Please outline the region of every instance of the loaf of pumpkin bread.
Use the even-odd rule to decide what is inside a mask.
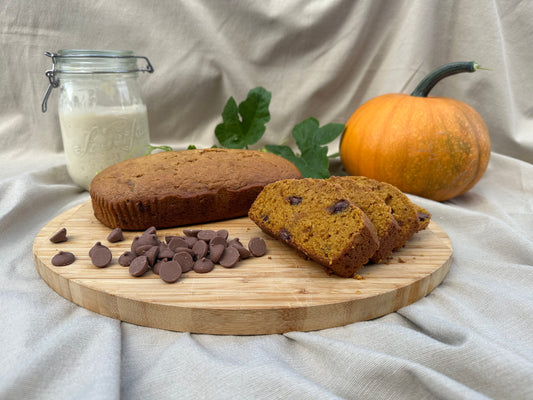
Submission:
[[[230,149],[206,149],[164,152],[123,161],[107,168],[99,173],[90,184],[90,194],[95,217],[105,225],[111,228],[119,227],[126,230],[143,230],[149,227],[164,228],[212,221],[244,216],[260,191],[268,184],[281,179],[302,178],[299,170],[291,163],[285,159],[276,155],[259,151]]]

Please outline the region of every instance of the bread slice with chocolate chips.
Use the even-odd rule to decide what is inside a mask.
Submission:
[[[249,217],[265,232],[298,250],[303,255],[312,259],[337,275],[344,277],[351,277],[369,261],[379,247],[379,242],[375,228],[365,213],[350,200],[349,195],[338,185],[327,180],[306,178],[283,180],[267,185],[258,196],[249,211]]]
[[[392,208],[384,201],[382,197],[376,193],[371,188],[360,185],[350,177],[344,176],[333,176],[328,180],[339,185],[350,196],[350,200],[366,214],[376,229],[379,241],[379,247],[371,258],[372,263],[378,263],[387,259],[392,253],[400,238],[403,234],[399,225],[393,214]]]
[[[352,185],[357,185],[370,190],[382,198],[385,203],[391,207],[393,215],[400,227],[401,233],[397,238],[396,242],[393,247],[395,251],[403,247],[412,236],[417,232],[425,228],[429,224],[431,216],[428,212],[412,203],[408,197],[396,187],[388,183],[379,181],[362,176],[348,176],[342,178],[350,181]]]

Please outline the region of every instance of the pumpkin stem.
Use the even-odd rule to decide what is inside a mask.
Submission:
[[[448,76],[464,72],[474,72],[481,67],[480,65],[473,61],[471,62],[454,62],[443,65],[428,74],[418,85],[411,94],[411,96],[420,97],[427,97],[432,88],[442,79]]]

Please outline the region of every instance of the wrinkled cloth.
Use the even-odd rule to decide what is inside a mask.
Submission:
[[[350,1],[245,1],[185,0],[180,2],[142,0],[106,2],[5,0],[0,6],[0,239],[0,399],[362,399],[533,399],[533,119],[531,104],[533,52],[533,3],[525,1]],[[433,89],[432,94],[460,99],[478,110],[489,128],[492,147],[490,164],[482,180],[467,194],[441,203],[411,195],[449,235],[454,251],[450,270],[443,283],[422,299],[391,314],[376,319],[318,331],[254,336],[217,336],[167,331],[124,323],[84,309],[55,293],[37,274],[32,254],[33,240],[42,227],[55,216],[89,199],[89,194],[75,185],[67,173],[57,114],[57,90],[52,91],[46,115],[41,112],[41,100],[48,83],[44,73],[52,64],[42,53],[66,48],[130,50],[150,58],[156,73],[138,76],[149,113],[151,142],[183,149],[190,144],[205,148],[217,143],[213,132],[229,96],[241,102],[249,90],[260,85],[272,92],[271,119],[258,145],[289,143],[293,126],[312,115],[322,123],[344,123],[360,104],[380,94],[411,91],[430,70],[449,61],[475,61],[488,69],[447,78]],[[330,145],[330,153],[338,152],[338,139]]]

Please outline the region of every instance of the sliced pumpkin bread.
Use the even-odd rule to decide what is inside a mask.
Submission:
[[[386,204],[382,197],[370,188],[359,184],[355,180],[345,176],[341,177],[336,176],[329,178],[329,181],[337,184],[343,188],[349,196],[350,200],[366,214],[374,225],[376,229],[379,242],[379,247],[371,258],[371,262],[378,263],[384,260],[391,255],[402,234],[401,229],[393,214],[390,206]]]
[[[301,254],[314,260],[339,276],[350,277],[366,264],[375,253],[379,245],[376,229],[366,214],[350,200],[350,196],[338,185],[328,180],[307,178],[305,179],[288,179],[269,184],[259,194],[249,210],[249,216],[263,231],[296,249]]]
[[[381,197],[385,203],[391,207],[392,213],[400,228],[401,234],[397,237],[397,241],[393,248],[397,250],[403,247],[406,243],[414,234],[420,230],[421,226],[418,215],[418,210],[414,203],[401,191],[396,187],[390,184],[362,176],[349,176],[345,178],[349,179],[355,184],[369,189]],[[426,219],[429,225],[429,215]]]

